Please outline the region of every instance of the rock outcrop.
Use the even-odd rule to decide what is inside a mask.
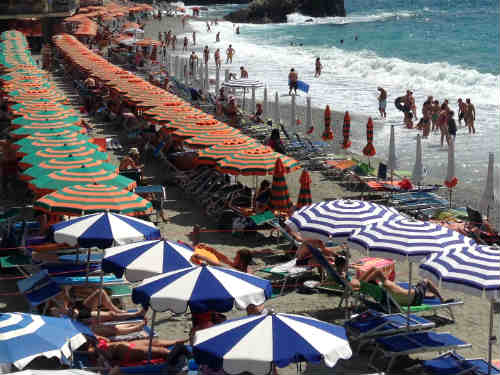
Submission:
[[[316,17],[338,16],[345,17],[346,13],[344,5],[344,0],[255,0],[250,3],[248,7],[231,13],[223,17],[227,20],[236,23],[281,23],[286,22],[286,15],[297,12],[307,16]]]

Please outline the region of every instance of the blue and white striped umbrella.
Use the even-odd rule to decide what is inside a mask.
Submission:
[[[52,225],[50,229],[55,242],[61,243],[65,243],[71,246],[90,247],[96,246],[102,248],[136,242],[143,240],[151,240],[160,238],[160,230],[153,223],[124,215],[106,212],[102,212],[83,216]]]
[[[306,206],[295,212],[286,222],[291,229],[299,233],[306,238],[320,239],[324,242],[328,241],[330,237],[337,238],[346,238],[355,230],[367,225],[382,221],[388,220],[395,217],[400,216],[399,212],[393,208],[391,208],[371,202],[355,200],[333,200],[331,201],[324,201]]]
[[[302,362],[318,362],[322,360],[328,367],[333,367],[339,359],[348,359],[353,355],[343,327],[330,324],[313,318],[289,314],[277,314],[271,313],[266,315],[251,316],[224,322],[210,328],[197,331],[194,337],[193,346],[195,358],[198,363],[205,364],[214,369],[223,368],[226,373],[233,374],[241,373],[246,371],[253,374],[269,374],[273,366],[284,367],[291,363]]]
[[[372,255],[389,256],[392,258],[414,262],[419,261],[433,253],[440,253],[446,251],[475,247],[475,243],[472,239],[463,235],[458,232],[443,226],[434,223],[399,217],[358,229],[349,237],[349,243],[355,246],[366,250]]]
[[[0,371],[7,369],[12,365],[18,369],[22,369],[37,357],[57,358],[63,361],[67,361],[71,356],[71,350],[75,350],[86,342],[84,334],[88,336],[95,337],[89,328],[77,322],[67,318],[59,318],[20,313],[2,313],[0,316]]]
[[[132,282],[140,281],[146,278],[180,269],[195,266],[190,260],[195,251],[190,246],[176,242],[164,240],[157,240],[153,241],[144,241],[106,249],[102,263],[102,268],[104,272],[110,272],[121,278],[125,273],[125,278]]]
[[[260,305],[271,296],[272,288],[269,281],[255,276],[227,268],[204,265],[177,270],[146,279],[133,290],[132,297],[134,303],[141,304],[145,307],[150,306],[155,311],[165,311],[169,310],[175,313],[184,313],[189,305],[191,312],[204,312],[211,311],[226,312],[231,310],[235,303],[237,308],[245,309],[249,304]]]
[[[436,283],[448,288],[474,295],[481,296],[484,294],[490,299],[497,297],[500,290],[500,247],[479,246],[459,250],[451,251],[440,254],[432,254],[426,261],[420,265],[421,273],[424,276],[433,279]]]

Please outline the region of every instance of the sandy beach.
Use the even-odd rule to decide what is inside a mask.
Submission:
[[[253,236],[234,236],[229,232],[218,232],[216,224],[213,220],[205,215],[201,207],[196,204],[196,198],[188,195],[165,179],[163,169],[160,160],[153,160],[146,165],[145,174],[154,178],[154,183],[159,183],[167,186],[166,214],[168,221],[159,224],[164,238],[171,240],[179,240],[190,243],[189,234],[195,224],[202,227],[201,242],[210,245],[232,259],[238,249],[247,248],[259,254],[262,250],[271,249],[276,255],[269,259],[257,255],[252,269],[257,270],[267,264],[273,264],[286,261],[287,241],[277,243],[276,238],[269,238],[269,231],[262,231]],[[443,289],[444,298],[462,299],[465,304],[454,309],[456,321],[452,323],[443,319],[430,317],[436,324],[438,332],[449,332],[472,344],[471,348],[459,352],[469,358],[486,357],[488,349],[489,303],[487,299],[469,296],[460,292]],[[338,308],[340,296],[320,293],[307,295],[292,291],[288,291],[283,295],[266,302],[266,307],[278,312],[296,313],[313,317],[336,324],[342,324],[345,314],[343,309]],[[159,313],[157,318],[155,327],[162,338],[173,339],[187,338],[191,327],[190,313],[175,315],[168,313]],[[359,196],[359,192],[352,192],[336,181],[326,179],[321,173],[311,171],[311,189],[313,202],[352,196]],[[367,368],[368,352],[362,352],[360,356],[354,356],[350,361],[340,361],[334,369],[329,369],[321,365],[301,365],[305,374],[372,374],[374,370]],[[0,312],[28,311],[28,307],[23,298],[16,294],[15,281],[3,281],[0,285]],[[189,32],[188,27],[183,31],[180,18],[164,17],[161,22],[154,20],[147,23],[145,30],[147,36],[156,39],[159,31],[166,31],[170,29],[179,36],[184,32]],[[454,192],[454,202],[456,206],[463,206],[478,201],[473,189],[461,186]],[[92,136],[111,137],[121,135],[118,131],[107,125],[88,117],[87,121],[94,127]],[[300,170],[286,176],[291,200],[296,202],[300,185],[299,178]],[[323,129],[323,108],[313,108],[313,123],[317,123],[313,139],[319,140]],[[352,113],[352,127],[358,129],[352,137],[364,137],[364,127],[367,117]],[[396,262],[396,278],[400,281],[407,281],[410,267],[404,262]],[[24,204],[23,197],[0,200],[1,205],[5,207]],[[70,93],[68,84],[59,77],[54,77],[57,86],[67,94]],[[280,375],[297,374],[297,369],[294,364],[278,371]],[[333,111],[333,122],[342,123],[343,113]],[[234,310],[226,314],[228,318],[243,316],[245,312]],[[281,110],[282,122],[289,123],[290,115],[288,110]],[[122,155],[115,152],[109,152],[112,158],[111,162],[117,164]],[[436,353],[414,356],[411,360],[436,357]],[[353,250],[351,258],[355,261],[365,255]],[[499,344],[494,344],[494,359],[500,356]],[[253,187],[253,178],[247,177],[239,179]],[[494,332],[498,332],[500,327],[496,318]],[[394,373],[409,373],[395,368]],[[298,111],[305,114],[305,108],[299,106]],[[494,211],[493,218],[498,218],[498,210]],[[413,269],[416,274],[419,265],[414,265]],[[200,55],[201,46],[197,48]],[[73,103],[78,102],[73,97]]]

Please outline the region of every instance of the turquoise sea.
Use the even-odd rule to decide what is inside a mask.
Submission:
[[[462,183],[480,186],[485,177],[488,152],[495,152],[496,160],[500,161],[499,54],[499,2],[495,0],[457,0],[451,1],[416,0],[346,0],[347,17],[312,18],[298,14],[287,15],[288,23],[260,25],[240,24],[241,35],[235,35],[232,23],[220,22],[216,30],[221,32],[221,42],[215,44],[215,32],[207,33],[203,22],[194,22],[198,40],[212,49],[219,48],[224,51],[230,42],[237,51],[233,66],[222,66],[236,73],[240,65],[246,65],[251,77],[265,81],[271,93],[277,90],[281,95],[287,92],[287,73],[292,66],[299,72],[300,79],[311,85],[310,95],[314,106],[323,107],[328,103],[333,110],[348,111],[378,118],[376,86],[385,87],[389,93],[387,121],[377,123],[376,141],[377,155],[383,158],[387,153],[389,125],[397,125],[397,151],[401,169],[411,169],[414,158],[416,131],[403,128],[401,113],[394,108],[393,101],[408,89],[413,89],[419,111],[428,94],[440,100],[448,99],[454,108],[459,97],[472,99],[477,111],[477,135],[469,136],[464,128],[459,128],[456,143],[457,176]],[[447,151],[439,146],[439,137],[435,135],[424,142],[424,163],[432,176],[441,177],[446,169]],[[220,17],[242,5],[218,5],[209,7],[201,16]],[[360,151],[365,144],[364,127],[353,130],[355,136],[354,151]],[[320,57],[324,67],[322,77],[314,78],[314,59]],[[303,104],[306,97],[302,95],[297,103]],[[282,96],[281,101],[290,100]]]

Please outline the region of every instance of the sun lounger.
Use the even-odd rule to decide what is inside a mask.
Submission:
[[[380,369],[373,365],[373,362],[378,353],[382,354],[384,358],[389,359],[387,363],[386,372],[390,372],[395,362],[399,357],[414,354],[429,352],[441,352],[449,350],[465,349],[472,346],[468,343],[448,333],[424,332],[414,332],[412,333],[404,333],[386,337],[380,337],[375,339],[376,345],[370,358],[369,365],[379,371]]]
[[[38,306],[50,300],[62,292],[62,289],[59,284],[55,283],[53,279],[49,277],[47,270],[43,270],[29,278],[18,281],[17,284],[19,292],[25,296],[30,306],[32,311]]]
[[[344,324],[350,340],[351,346],[356,343],[358,353],[366,343],[371,342],[375,337],[387,336],[408,331],[416,331],[429,330],[435,327],[434,323],[422,317],[412,314],[409,317],[401,313],[393,314],[384,314],[373,310],[369,310],[352,318]]]
[[[488,362],[483,359],[466,359],[454,351],[450,351],[436,358],[422,361],[420,366],[424,368],[427,373],[433,375],[488,375]],[[496,375],[500,374],[500,369],[492,365],[491,372],[492,375]]]
[[[89,284],[95,284],[97,285],[101,283],[101,276],[88,276],[90,277],[82,276],[55,276],[51,278],[60,285],[71,286],[75,286]],[[124,278],[118,278],[113,275],[106,275],[102,277],[102,281],[105,287],[109,285],[124,284],[128,283]]]
[[[286,288],[290,281],[296,282],[292,286],[298,286],[298,280],[308,276],[312,276],[313,272],[313,267],[309,266],[296,266],[296,259],[293,259],[290,261],[282,264],[266,267],[258,270],[257,272],[262,272],[274,276],[278,285],[279,290],[279,295],[282,296]]]

